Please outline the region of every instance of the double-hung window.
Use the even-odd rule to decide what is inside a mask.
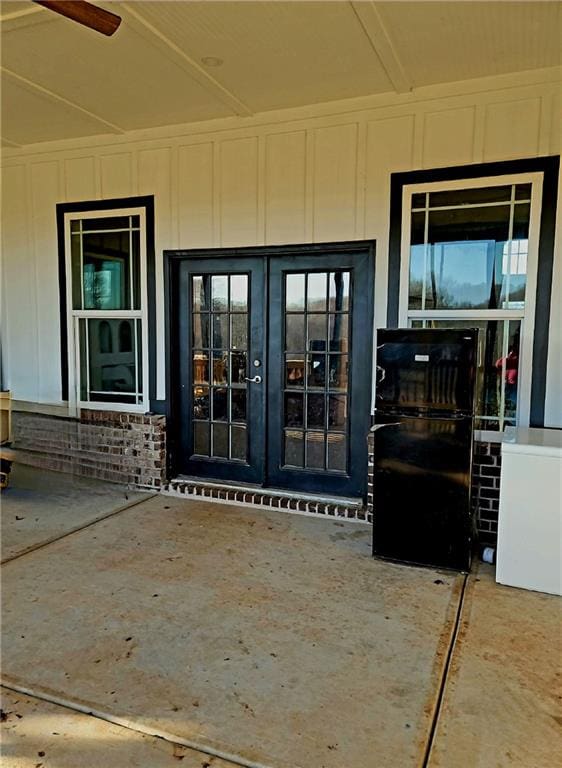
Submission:
[[[140,208],[102,210],[87,212],[65,213],[65,238],[68,334],[69,400],[72,408],[102,408],[107,410],[148,411],[147,291],[146,246],[146,209]]]
[[[542,182],[542,174],[527,174],[407,185],[403,187],[400,300],[400,325],[433,328],[453,328],[474,327],[479,329],[476,427],[481,430],[502,431],[508,425],[529,423],[534,321]]]

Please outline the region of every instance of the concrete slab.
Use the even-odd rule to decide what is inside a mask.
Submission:
[[[6,684],[76,702],[182,744],[216,751],[223,757],[276,768],[374,768],[406,768],[420,765],[434,709],[438,683],[452,629],[462,581],[459,576],[375,561],[370,556],[370,530],[368,526],[158,496],[3,567],[4,626],[3,671]]]
[[[481,566],[479,572],[471,578],[465,600],[460,629],[452,660],[429,766],[433,768],[516,768],[520,767],[545,768],[562,765],[562,598],[496,585],[492,566]]]
[[[2,688],[1,693],[3,717],[0,727],[1,739],[0,764],[10,768],[49,768],[83,768],[87,766],[102,766],[106,768],[170,768],[180,765],[184,768],[237,768],[234,764],[166,741],[117,726],[94,717]]]
[[[71,530],[78,528],[103,516],[135,499],[147,498],[151,494],[130,490],[123,486],[92,479],[38,469],[21,464],[14,464],[10,476],[10,486],[2,492],[0,504],[2,529],[1,556],[2,561],[28,551],[41,544],[57,538]]]

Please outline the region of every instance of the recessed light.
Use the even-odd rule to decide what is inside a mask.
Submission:
[[[205,56],[207,57],[202,57],[201,61],[205,66],[212,67],[219,67],[224,63],[223,59],[217,57],[211,56]]]

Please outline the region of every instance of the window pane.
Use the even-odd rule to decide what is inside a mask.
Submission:
[[[328,331],[329,335],[329,351],[334,352],[348,352],[348,341],[349,337],[348,332],[348,314],[330,314],[329,317]]]
[[[224,384],[225,386],[228,382],[228,352],[213,352],[213,384],[218,385]]]
[[[80,320],[80,388],[82,400],[94,402],[115,402],[135,404],[142,399],[142,378],[140,374],[138,353],[143,345],[140,336],[140,325],[134,320],[109,318]]]
[[[307,397],[307,413],[306,424],[307,428],[322,429],[325,427],[325,398],[324,394],[314,394],[310,393]]]
[[[130,225],[130,216],[107,216],[109,217],[91,218],[82,219],[82,231],[91,231],[123,229],[129,229]]]
[[[214,421],[228,421],[228,390],[225,388],[213,388],[213,408],[212,417]]]
[[[82,284],[81,273],[82,269],[81,262],[81,237],[78,233],[71,235],[71,260],[72,282],[72,305],[74,309],[82,309]]]
[[[327,327],[326,327],[326,314],[307,314],[308,332],[308,349],[311,351],[318,351],[325,350],[326,346],[326,337]]]
[[[213,347],[220,349],[228,349],[228,336],[229,314],[212,314],[212,320],[213,326],[212,337]]]
[[[472,205],[482,203],[509,202],[511,198],[511,185],[506,185],[502,186],[496,186],[466,189],[462,189],[434,192],[429,193],[429,208],[447,206]]]
[[[517,409],[521,321],[517,320],[485,321],[471,320],[432,320],[416,321],[412,323],[412,327],[445,328],[456,328],[460,329],[470,327],[479,329],[476,413],[476,427],[480,429],[497,430],[503,431],[505,426],[515,424]]]
[[[522,203],[515,205],[497,205],[456,208],[429,213],[426,239],[423,213],[412,213],[412,231],[410,257],[409,308],[426,310],[439,309],[492,309],[522,307],[525,297],[529,219],[529,204]],[[509,240],[510,230],[514,239]]]
[[[128,309],[132,308],[131,285],[131,271],[135,264],[131,265],[130,232],[110,232],[104,233],[83,234],[82,239],[82,250],[84,309],[114,310],[119,309]]]

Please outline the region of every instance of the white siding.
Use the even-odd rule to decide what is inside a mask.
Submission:
[[[149,131],[122,137],[105,137],[5,152],[3,208],[4,280],[3,344],[8,379],[14,398],[49,403],[60,402],[57,250],[54,204],[58,202],[148,194],[155,195],[158,335],[158,397],[164,397],[164,360],[162,270],[162,250],[169,248],[191,248],[373,238],[377,240],[375,325],[385,325],[390,174],[397,171],[537,156],[559,153],[559,84],[551,73],[523,74],[491,80],[428,88],[406,95],[394,95],[272,113],[237,121],[229,120]],[[562,427],[560,280],[562,267],[559,236],[557,241],[547,385],[547,424]]]

